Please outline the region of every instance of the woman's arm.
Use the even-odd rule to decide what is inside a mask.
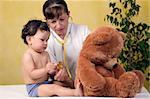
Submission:
[[[73,80],[69,78],[68,74],[65,68],[61,69],[55,76],[54,79],[63,83],[64,85],[62,86],[66,86],[69,87],[74,88],[74,81]]]

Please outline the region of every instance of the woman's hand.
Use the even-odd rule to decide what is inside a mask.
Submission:
[[[65,68],[62,69],[61,68],[55,76],[54,79],[58,81],[65,81],[69,79],[69,78],[68,74]]]
[[[58,71],[58,72],[54,77],[54,79],[61,82],[62,84],[63,82],[63,86],[67,87],[74,88],[74,81],[71,79],[70,79],[68,74],[65,68],[62,69]]]

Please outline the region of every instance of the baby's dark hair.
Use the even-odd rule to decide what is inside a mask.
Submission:
[[[39,28],[42,32],[43,30],[46,31],[50,32],[48,25],[47,26],[46,22],[42,22],[41,20],[30,20],[26,23],[28,24],[25,24],[22,30],[22,35],[21,36],[24,41],[25,44],[28,44],[26,38],[28,36],[34,36]]]
[[[67,13],[68,16],[69,14],[69,13],[67,5],[65,1],[63,0],[48,0],[44,3],[43,8],[43,13],[47,21],[47,19],[50,19],[59,18],[59,16],[61,16],[63,12]]]

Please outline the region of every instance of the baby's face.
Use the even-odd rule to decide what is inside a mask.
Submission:
[[[37,52],[41,52],[45,51],[45,50],[47,47],[47,42],[49,38],[50,34],[50,32],[42,30],[43,31],[39,30],[38,30],[36,34],[33,36],[32,35],[30,42],[31,40],[31,48]]]

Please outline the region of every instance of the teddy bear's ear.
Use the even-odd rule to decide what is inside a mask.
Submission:
[[[125,42],[126,36],[126,34],[120,31],[118,32],[119,34],[123,39]]]
[[[104,32],[102,32],[100,33],[96,35],[95,34],[95,39],[93,39],[93,43],[98,45],[102,45],[110,41],[111,39],[112,34],[111,36],[110,33]]]

